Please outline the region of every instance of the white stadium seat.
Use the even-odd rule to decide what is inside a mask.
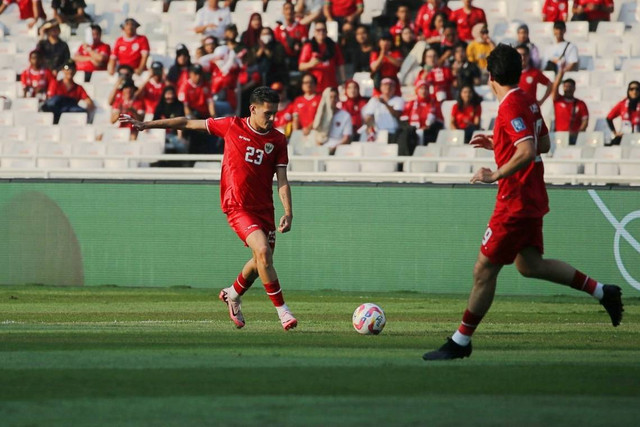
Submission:
[[[446,145],[464,145],[464,130],[449,130],[443,129],[439,131],[436,141],[437,144]]]
[[[14,124],[22,126],[38,126],[53,125],[53,113],[47,112],[32,112],[26,111],[21,113],[14,116]]]
[[[137,156],[140,152],[140,144],[129,142],[103,142],[106,146],[106,156]],[[117,169],[130,168],[134,168],[138,166],[138,161],[133,159],[115,159],[105,158],[104,163],[104,168],[113,168]]]
[[[340,158],[357,158],[362,157],[362,147],[356,144],[350,144],[348,145],[339,145],[336,149],[334,156],[336,160],[329,160],[325,162],[325,167],[327,172],[336,173],[352,173],[359,172],[360,168],[359,162],[351,160],[338,160]]]
[[[469,160],[474,159],[476,155],[474,147],[469,145],[457,145],[444,148],[444,157],[449,157],[459,159],[465,159]],[[440,161],[438,164],[438,173],[455,173],[462,174],[471,172],[472,164],[471,162],[467,163],[463,162],[452,162]]]
[[[625,27],[625,22],[616,22],[614,21],[612,22],[600,21],[595,32],[599,35],[605,36],[622,37],[624,33]]]
[[[437,171],[437,159],[440,157],[442,148],[439,144],[433,143],[425,146],[417,146],[414,151],[412,158],[429,159],[433,159],[433,162],[410,162],[410,166],[408,172],[415,173],[428,173]]]
[[[553,162],[545,162],[545,176],[579,174],[581,165],[576,162],[566,163],[558,162],[558,160],[580,160],[582,156],[582,147],[557,147],[553,156]],[[565,180],[560,182],[566,182]]]
[[[12,126],[14,122],[13,117],[14,116],[13,111],[9,110],[7,111],[0,111],[0,130],[3,131],[2,127],[8,126]]]
[[[386,144],[366,143],[363,147],[363,157],[398,157],[398,150],[399,146],[396,144]],[[364,161],[360,162],[360,172],[372,172],[389,173],[397,171],[397,162],[385,161]]]
[[[596,163],[594,168],[594,164],[585,164],[585,174],[594,174],[602,176],[614,176],[619,174],[619,165],[616,163]],[[622,148],[619,146],[613,146],[609,147],[596,147],[593,157],[594,159],[615,160],[620,160],[622,157]]]
[[[631,176],[638,177],[638,171],[640,168],[640,164],[627,164],[621,163],[619,172],[621,176]],[[628,151],[624,157],[625,159],[634,160],[640,161],[640,145],[638,145],[633,147]]]
[[[58,125],[80,126],[87,124],[87,113],[79,112],[66,112],[61,114],[60,119]]]

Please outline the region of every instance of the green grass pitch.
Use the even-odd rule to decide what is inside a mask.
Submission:
[[[286,300],[300,321],[298,329],[284,333],[263,290],[258,286],[242,300],[247,326],[236,331],[215,291],[199,289],[96,288],[0,287],[0,426],[100,426],[281,425],[302,426],[360,425],[477,426],[588,426],[637,425],[640,414],[640,298],[626,294],[623,325],[613,329],[604,310],[590,297],[498,297],[475,336],[473,357],[461,361],[425,363],[421,353],[438,347],[457,327],[467,296],[406,293],[355,294],[331,291],[309,292],[285,291]],[[351,313],[361,302],[375,302],[384,308],[389,321],[380,336],[360,336],[351,327]]]

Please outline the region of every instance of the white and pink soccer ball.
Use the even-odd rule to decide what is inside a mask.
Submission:
[[[366,303],[361,305],[354,311],[352,319],[353,325],[357,332],[364,335],[377,335],[381,333],[386,323],[386,317],[382,309],[378,305],[371,303]]]

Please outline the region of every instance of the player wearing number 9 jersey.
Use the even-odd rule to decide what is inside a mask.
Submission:
[[[232,285],[220,291],[219,299],[227,305],[230,317],[238,328],[243,328],[245,322],[241,309],[241,297],[259,276],[277,312],[284,330],[288,330],[297,327],[297,321],[285,303],[277,274],[272,262],[276,231],[272,190],[274,173],[277,179],[278,191],[285,212],[280,220],[278,230],[283,233],[290,231],[292,219],[291,194],[286,171],[288,162],[287,143],[283,134],[272,128],[279,101],[279,94],[268,87],[259,87],[254,90],[250,98],[250,116],[245,118],[230,117],[202,120],[190,120],[184,117],[146,122],[139,122],[128,116],[121,116],[119,121],[133,126],[140,131],[153,128],[164,128],[202,131],[224,138],[225,144],[220,188],[222,209],[231,227],[252,251],[252,255]]]
[[[469,142],[476,147],[493,150],[497,166],[495,171],[485,168],[478,169],[470,182],[492,183],[498,181],[498,191],[496,205],[488,227],[484,235],[473,273],[473,287],[459,329],[439,349],[423,354],[423,360],[444,360],[468,357],[472,353],[471,336],[491,306],[496,290],[498,274],[503,266],[515,262],[516,267],[523,276],[541,279],[568,286],[588,293],[600,301],[610,316],[613,326],[617,326],[622,318],[623,307],[620,287],[613,285],[603,285],[563,261],[542,259],[543,247],[542,218],[548,211],[548,200],[544,182],[544,170],[540,154],[548,151],[550,147],[548,131],[541,116],[537,103],[518,88],[522,68],[520,56],[514,48],[501,44],[494,49],[488,57],[489,85],[500,102],[493,135],[475,137]]]

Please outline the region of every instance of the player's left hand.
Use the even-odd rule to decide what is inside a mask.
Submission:
[[[292,222],[292,216],[290,215],[283,215],[280,220],[278,231],[282,233],[286,233],[286,232],[290,231]]]
[[[478,134],[472,138],[469,142],[469,144],[476,148],[483,148],[489,150],[493,150],[493,135]]]
[[[472,184],[477,182],[488,183],[492,183],[497,180],[496,173],[488,168],[483,167],[476,171],[476,172],[473,176],[470,181]]]

